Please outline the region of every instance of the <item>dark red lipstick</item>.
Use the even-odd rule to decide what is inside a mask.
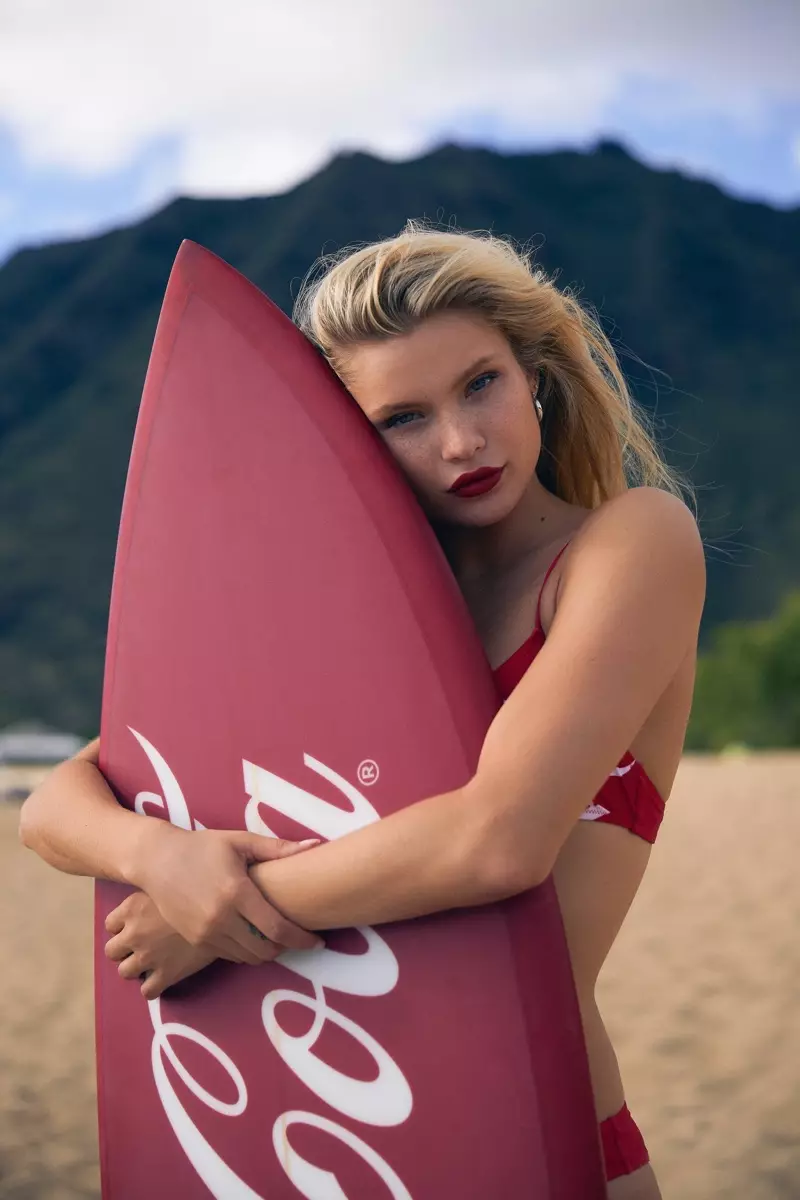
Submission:
[[[460,497],[465,498],[479,495],[489,491],[496,485],[500,478],[503,468],[490,468],[486,467],[460,476],[450,488],[450,492]]]

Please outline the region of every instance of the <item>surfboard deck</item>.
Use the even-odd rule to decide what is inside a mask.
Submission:
[[[469,780],[498,701],[489,667],[460,592],[428,523],[386,447],[319,354],[277,307],[229,266],[196,244],[183,242],[170,277],[144,388],[124,499],[113,584],[102,711],[100,766],[122,804],[188,827],[241,828],[283,836],[337,837],[426,796],[455,789]],[[99,1123],[103,1196],[108,1200],[174,1197],[450,1200],[600,1200],[606,1192],[582,1028],[555,890],[551,880],[512,901],[368,929],[330,931],[325,949],[254,968],[220,962],[149,1004],[104,956],[104,917],[130,890],[108,882],[97,883],[95,952]]]

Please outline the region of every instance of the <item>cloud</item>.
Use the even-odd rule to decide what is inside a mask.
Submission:
[[[40,244],[58,238],[87,236],[138,219],[162,204],[174,193],[175,148],[169,141],[152,143],[121,170],[101,176],[86,177],[45,166],[30,168],[21,162],[15,145],[0,127],[0,265],[15,246]]]
[[[792,0],[678,0],[656,5],[647,0],[502,0],[383,0],[294,0],[290,5],[266,0],[72,0],[5,0],[0,10],[0,117],[31,170],[55,168],[91,178],[121,170],[154,141],[174,145],[173,187],[194,194],[234,195],[282,190],[313,172],[338,148],[359,147],[392,158],[412,157],[448,131],[463,137],[490,121],[518,144],[587,139],[604,129],[638,77],[647,77],[653,116],[667,103],[674,116],[714,112],[751,130],[768,119],[770,105],[800,102],[796,49],[800,41],[800,7]]]

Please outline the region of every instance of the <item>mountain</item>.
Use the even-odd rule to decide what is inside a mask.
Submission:
[[[710,184],[647,168],[614,143],[601,143],[594,152],[507,155],[446,145],[411,163],[391,164],[362,153],[340,155],[310,180],[279,196],[235,201],[177,200],[145,221],[92,239],[20,251],[0,269],[0,723],[35,717],[88,735],[97,729],[106,619],[116,534],[130,446],[148,353],[172,260],[183,237],[209,247],[247,275],[288,312],[300,280],[320,252],[396,233],[410,215],[469,229],[489,229],[538,247],[537,259],[596,308],[617,347],[638,399],[653,412],[667,455],[697,486],[701,527],[708,549],[710,587],[702,637],[723,620],[768,617],[789,588],[800,583],[800,507],[796,464],[800,417],[795,391],[800,372],[800,210],[783,211],[731,198]]]

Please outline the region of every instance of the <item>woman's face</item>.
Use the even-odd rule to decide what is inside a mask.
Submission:
[[[430,519],[463,525],[486,526],[501,520],[516,507],[533,478],[542,443],[532,397],[532,384],[517,361],[505,336],[479,317],[461,313],[442,313],[425,320],[412,333],[358,345],[347,352],[346,384],[361,408],[380,433],[402,468]],[[460,477],[482,468],[502,468],[498,481],[490,490],[472,496],[450,490]]]

